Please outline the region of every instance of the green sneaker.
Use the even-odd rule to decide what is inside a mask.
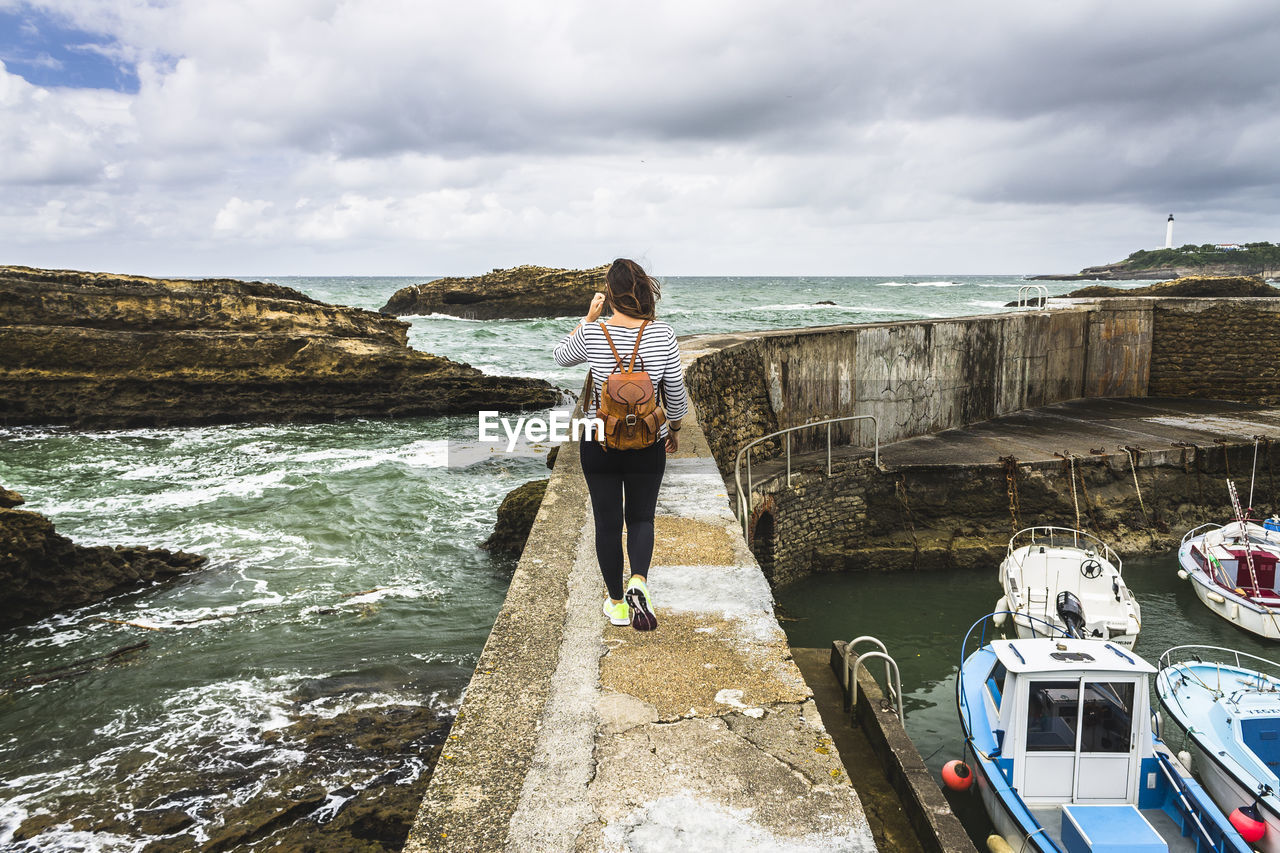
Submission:
[[[626,592],[626,602],[630,605],[632,612],[631,626],[637,630],[650,631],[657,628],[657,619],[653,609],[652,600],[645,581],[637,577],[633,577],[629,580]]]
[[[628,604],[624,601],[615,604],[607,595],[604,600],[603,611],[608,618],[613,626],[627,626],[631,624],[630,610]]]

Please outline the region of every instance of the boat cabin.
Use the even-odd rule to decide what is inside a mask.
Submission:
[[[1254,599],[1275,599],[1280,603],[1280,593],[1277,589],[1277,563],[1280,559],[1280,535],[1271,530],[1249,522],[1242,536],[1238,524],[1231,524],[1205,534],[1200,540],[1191,542],[1188,552],[1195,565],[1207,574],[1222,588],[1235,591]],[[1249,567],[1248,557],[1252,557],[1253,571]]]
[[[1156,781],[1145,777],[1156,772],[1152,743],[1147,677],[1155,671],[1151,665],[1114,644],[1095,640],[1047,639],[1035,641],[996,640],[990,644],[996,658],[985,681],[989,720],[998,720],[999,769],[1027,805],[1072,803],[1093,804],[1139,804],[1142,789]]]

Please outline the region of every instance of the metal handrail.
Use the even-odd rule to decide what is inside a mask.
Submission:
[[[1275,661],[1238,650],[1201,644],[1187,644],[1174,647],[1169,649],[1161,655],[1158,661],[1158,669],[1162,670],[1168,668],[1174,664],[1173,654],[1177,652],[1192,651],[1197,653],[1197,662],[1204,663],[1222,663],[1212,659],[1206,661],[1199,658],[1199,652],[1221,652],[1223,657],[1229,656],[1233,658],[1235,667],[1241,669],[1246,669],[1241,659],[1245,658],[1266,665],[1276,672],[1280,672],[1280,662]],[[1280,681],[1277,676],[1261,673],[1265,678],[1275,681]]]
[[[794,426],[773,432],[749,442],[738,451],[735,461],[735,483],[737,491],[739,518],[743,526],[744,537],[749,534],[749,502],[747,497],[753,490],[749,449],[779,436],[786,436],[785,448],[787,487],[791,487],[791,433],[804,429],[825,425],[827,429],[827,476],[831,477],[832,467],[832,425],[836,423],[863,420],[871,420],[874,428],[874,464],[879,467],[879,434],[878,419],[872,415],[853,415],[821,420]],[[745,492],[742,485],[741,470],[744,453],[746,454],[747,486]]]
[[[859,689],[857,675],[859,668],[866,668],[866,661],[870,659],[880,659],[885,661],[885,689],[896,708],[899,720],[905,722],[905,717],[899,669],[897,663],[884,649],[883,643],[874,637],[864,636],[851,641],[844,650],[844,678],[851,691],[850,712],[855,714]],[[881,650],[851,655],[851,651],[859,641],[870,641],[879,646]],[[852,668],[849,664],[852,656]]]
[[[1208,532],[1207,528],[1214,529],[1222,528],[1222,525],[1212,522],[1207,522],[1189,530],[1182,538],[1180,544],[1184,545],[1200,531],[1205,530]]]
[[[1123,567],[1121,558],[1107,543],[1090,533],[1072,528],[1042,525],[1025,528],[1017,532],[1011,537],[1006,553],[1006,558],[1012,558],[1019,548],[1037,545],[1037,534],[1047,535],[1049,547],[1054,547],[1054,533],[1062,534],[1062,538],[1070,537],[1073,547],[1082,548],[1081,539],[1088,540],[1084,544],[1094,543],[1101,548],[1100,555],[1115,568],[1118,574],[1122,574]],[[1020,538],[1027,538],[1028,542],[1024,545],[1017,544]],[[1022,566],[1021,561],[1016,561],[1021,570]]]
[[[1179,775],[1175,773],[1171,765],[1171,759],[1161,751],[1157,750],[1155,755],[1166,779],[1176,792],[1187,818],[1194,822],[1209,850],[1215,849],[1216,845],[1200,817],[1202,809],[1190,800],[1188,788]]]
[[[1047,309],[1049,295],[1047,286],[1035,284],[1027,284],[1019,287],[1018,294],[1018,308],[1034,307],[1036,309]],[[1033,300],[1038,303],[1032,307]]]
[[[843,655],[845,665],[842,677],[843,685],[846,689],[850,687],[848,662],[851,654],[856,658],[856,648],[859,644],[866,643],[873,644],[881,652],[887,653],[887,648],[883,642],[871,635],[862,635],[848,642]],[[886,679],[888,679],[889,669],[886,663]]]

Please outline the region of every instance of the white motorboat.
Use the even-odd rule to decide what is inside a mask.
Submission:
[[[1043,526],[1024,529],[1013,536],[999,570],[1004,596],[996,605],[996,612],[1012,613],[1019,638],[1043,637],[1052,634],[1046,627],[1052,625],[1073,636],[1109,641],[1132,649],[1141,627],[1141,608],[1123,581],[1121,559],[1110,547],[1093,535],[1070,528]]]

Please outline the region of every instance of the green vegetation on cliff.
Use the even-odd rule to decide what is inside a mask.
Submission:
[[[1267,242],[1245,243],[1241,249],[1223,249],[1211,244],[1196,245],[1188,244],[1176,249],[1138,250],[1129,255],[1124,264],[1134,270],[1174,267],[1217,267],[1223,265],[1238,265],[1244,268],[1256,268],[1273,269],[1280,266],[1280,246]]]

